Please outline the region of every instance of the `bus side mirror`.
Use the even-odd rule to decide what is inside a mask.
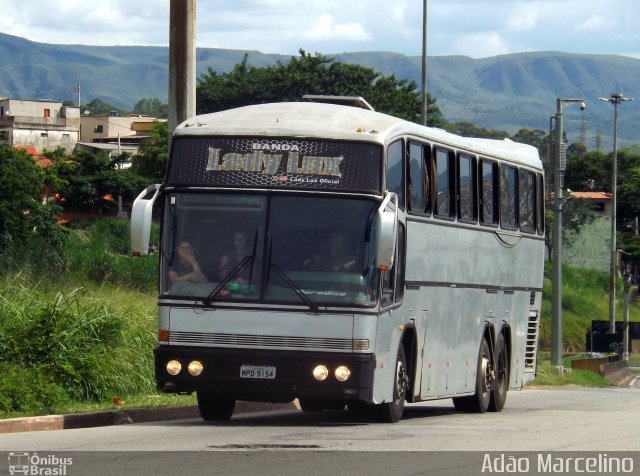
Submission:
[[[377,212],[376,223],[376,268],[383,270],[390,269],[393,265],[395,253],[395,247],[397,235],[397,197],[395,193],[388,193]]]
[[[131,215],[130,232],[131,248],[133,256],[146,256],[149,252],[149,246],[152,218],[153,205],[159,193],[160,188],[160,184],[155,184],[148,187],[138,195],[133,204]]]

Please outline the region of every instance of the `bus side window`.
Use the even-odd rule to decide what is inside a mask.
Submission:
[[[502,166],[500,170],[500,221],[503,228],[513,230],[517,229],[518,224],[517,219],[517,168],[508,166]]]
[[[544,190],[544,182],[542,174],[537,174],[536,187],[536,210],[537,232],[540,236],[544,234],[544,199],[545,195]]]
[[[531,172],[520,170],[519,173],[519,218],[521,231],[528,233],[535,233],[536,229],[535,220],[535,194],[536,190],[535,183],[535,175]]]
[[[453,198],[454,187],[452,181],[454,171],[449,151],[442,149],[436,149],[435,152],[434,176],[436,197],[435,198],[435,214],[440,218],[453,218],[455,210]]]
[[[404,275],[405,271],[405,229],[403,224],[399,224],[398,229],[398,239],[393,267],[389,270],[383,272],[382,293],[382,305],[384,306],[401,301],[403,296],[405,279]]]
[[[487,225],[494,226],[498,224],[498,201],[497,197],[498,185],[498,180],[497,165],[494,161],[480,160],[480,220],[483,225]]]
[[[409,194],[408,210],[415,214],[421,214],[428,213],[430,205],[429,196],[429,172],[426,161],[424,157],[422,144],[414,143],[410,143],[409,148],[409,153],[407,177]]]
[[[389,145],[387,152],[386,188],[388,191],[397,193],[400,210],[405,210],[405,192],[404,167],[403,163],[404,153],[403,155],[404,145],[403,140],[399,140]]]
[[[458,158],[458,174],[457,178],[458,184],[458,219],[464,222],[475,222],[476,218],[476,191],[475,168],[475,158],[465,154],[460,154]]]

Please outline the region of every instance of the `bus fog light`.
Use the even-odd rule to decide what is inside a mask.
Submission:
[[[188,368],[188,373],[193,376],[198,376],[202,373],[203,369],[203,365],[201,362],[197,361],[193,361],[189,363]]]
[[[167,363],[166,368],[167,373],[168,373],[173,376],[177,375],[181,372],[182,366],[180,362],[176,360],[172,360]]]
[[[326,366],[322,365],[319,365],[314,368],[313,373],[314,378],[319,381],[325,381],[329,374],[329,372]]]
[[[350,375],[350,371],[348,367],[344,366],[339,366],[335,371],[335,376],[338,381],[343,382],[349,379]]]

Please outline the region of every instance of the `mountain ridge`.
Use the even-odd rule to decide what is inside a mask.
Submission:
[[[584,98],[588,109],[582,113],[577,107],[564,106],[565,128],[570,141],[578,141],[583,126],[582,138],[592,149],[596,135],[601,134],[604,150],[610,149],[613,130],[612,106],[595,98],[622,91],[627,97],[640,96],[640,59],[615,55],[565,53],[560,51],[541,51],[509,54],[477,59],[460,55],[428,57],[428,89],[448,121],[471,121],[478,126],[515,132],[522,128],[548,130],[549,116],[556,114],[556,98]],[[101,46],[48,44],[0,33],[0,95],[17,99],[35,99],[76,100],[74,87],[80,82],[82,98],[99,99],[125,109],[130,109],[142,97],[157,97],[166,102],[168,87],[168,47],[148,46]],[[324,54],[339,61],[370,67],[384,74],[421,83],[421,57],[392,52],[361,52]],[[287,62],[292,55],[268,54],[256,51],[204,48],[197,48],[196,69],[199,78],[210,67],[218,72],[230,71],[248,53],[248,64],[255,66],[268,66],[280,61]],[[619,137],[622,144],[640,141],[640,102],[626,104],[619,109]]]

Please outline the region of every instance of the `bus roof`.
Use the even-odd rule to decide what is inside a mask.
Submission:
[[[206,135],[229,136],[297,137],[376,142],[384,144],[400,136],[407,135],[437,142],[443,145],[464,149],[473,153],[504,158],[540,169],[542,165],[536,148],[507,139],[503,140],[468,138],[449,133],[441,129],[422,126],[399,118],[377,112],[355,107],[325,103],[303,102],[283,102],[247,106],[193,117],[180,124],[174,132],[174,136],[201,136]]]

